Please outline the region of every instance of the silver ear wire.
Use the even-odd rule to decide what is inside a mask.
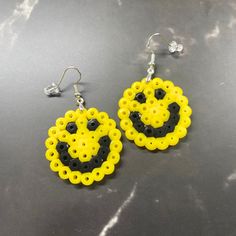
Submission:
[[[183,52],[183,45],[181,44],[179,44],[175,41],[170,41],[172,42],[168,43],[168,49],[171,54],[176,53],[174,52],[179,52],[179,53]],[[151,45],[151,41],[154,36],[159,36],[163,41],[167,42],[166,38],[165,38],[159,33],[155,33],[151,35],[148,39],[146,46],[147,49],[151,50],[152,53],[154,53],[154,51],[155,50],[151,49],[150,43]]]
[[[81,79],[81,73],[77,67],[73,66],[68,66],[64,71],[58,83],[53,82],[53,83],[45,88],[44,89],[44,93],[48,96],[60,96],[62,92],[61,88],[60,90],[60,85],[62,82],[64,78],[67,71],[69,70],[73,70],[77,71],[79,75],[79,79],[73,84],[74,91],[74,95],[76,99],[76,103],[79,107],[80,110],[83,110],[84,108],[84,100],[79,91],[79,83]]]
[[[159,36],[163,40],[166,42],[167,40],[159,33],[153,33],[148,39],[146,46],[147,49],[151,51],[151,59],[149,63],[148,64],[149,66],[147,70],[147,74],[146,81],[148,82],[152,79],[153,75],[155,72],[156,67],[155,60],[155,54],[154,49],[152,49],[150,45],[151,45],[151,41],[154,36]],[[182,53],[183,51],[183,45],[181,44],[179,44],[175,41],[170,41],[172,42],[168,43],[168,50],[170,54],[178,53]]]

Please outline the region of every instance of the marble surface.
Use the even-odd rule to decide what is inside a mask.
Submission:
[[[0,235],[67,235],[104,236],[108,235],[215,236],[236,236],[236,151],[235,147],[236,135],[236,94],[236,48],[235,44],[236,30],[236,1],[230,0],[178,0],[174,1],[150,0],[50,0],[0,0],[0,133],[1,164],[0,169]],[[161,54],[157,58],[159,76],[172,81],[183,88],[193,110],[192,123],[188,136],[176,147],[163,152],[152,153],[138,148],[123,137],[124,147],[121,164],[115,175],[104,182],[91,188],[75,187],[62,181],[49,170],[49,165],[44,156],[45,149],[44,144],[48,129],[66,110],[75,108],[72,91],[71,82],[67,81],[62,85],[66,87],[63,97],[50,99],[43,94],[43,88],[52,82],[58,80],[64,68],[69,65],[78,65],[83,75],[82,91],[88,107],[96,107],[107,112],[117,121],[117,102],[126,87],[145,76],[149,56],[144,49],[149,34],[159,32],[183,42],[185,49],[184,55],[178,58]]]

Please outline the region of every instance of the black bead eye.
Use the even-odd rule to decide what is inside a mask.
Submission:
[[[93,131],[97,129],[97,127],[101,124],[96,120],[98,119],[92,119],[88,121],[87,128],[91,131]]]
[[[158,99],[163,99],[166,93],[163,89],[156,89],[155,91],[155,95],[156,99],[157,99],[160,100]]]
[[[81,162],[77,159],[71,159],[69,163],[69,166],[72,171],[75,171],[80,169]]]
[[[101,146],[104,146],[109,147],[111,141],[109,137],[110,136],[104,136],[100,138],[98,142]]]
[[[174,113],[178,113],[180,109],[180,106],[175,102],[173,103],[171,103],[168,107],[169,112]]]
[[[130,119],[133,123],[136,122],[140,120],[139,112],[131,112],[129,117]]]
[[[77,129],[77,127],[75,123],[76,122],[69,122],[66,127],[66,130],[71,134],[72,134],[76,133]]]
[[[57,146],[56,147],[57,151],[60,153],[64,152],[68,150],[68,144],[64,142],[58,142]]]
[[[148,137],[153,137],[154,135],[154,129],[150,126],[146,126],[144,129],[143,133]]]
[[[66,150],[64,153],[63,151],[60,155],[60,158],[61,162],[65,165],[69,165],[69,163],[72,159],[68,152]]]
[[[140,103],[145,103],[146,102],[146,98],[144,94],[145,93],[139,92],[141,93],[137,93],[135,97],[135,101],[136,100]]]

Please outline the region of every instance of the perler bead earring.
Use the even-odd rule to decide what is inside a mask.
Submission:
[[[161,36],[158,32],[149,37],[146,47],[151,51],[151,58],[147,72],[147,77],[139,82],[134,82],[131,87],[125,90],[122,97],[119,101],[119,105],[118,116],[121,120],[120,125],[125,132],[127,139],[134,141],[135,144],[140,147],[145,147],[149,150],[164,150],[171,146],[175,146],[181,138],[185,137],[187,133],[187,129],[191,123],[190,115],[193,113],[188,103],[187,97],[183,96],[183,90],[179,87],[176,86],[170,81],[157,78],[152,79],[155,69],[155,53],[150,47],[150,42],[153,36]],[[170,53],[179,53],[183,51],[183,45],[173,41],[167,45]]]
[[[106,112],[100,112],[95,108],[85,109],[84,104],[84,100],[79,91],[78,86],[81,79],[81,74],[77,67],[71,66],[64,71],[58,84],[53,83],[43,90],[47,96],[59,96],[61,93],[60,85],[67,71],[71,69],[77,71],[79,75],[78,81],[73,85],[75,98],[78,109],[76,110],[70,110],[66,112],[64,117],[61,117],[56,120],[55,125],[48,130],[48,137],[45,142],[46,148],[46,158],[50,163],[50,167],[53,172],[58,172],[59,177],[64,180],[67,179],[73,184],[82,184],[87,186],[92,184],[95,181],[99,182],[103,179],[105,175],[109,175],[113,173],[115,169],[115,165],[120,161],[120,153],[122,149],[122,144],[120,140],[121,136],[121,132],[116,127],[116,123],[112,118],[111,120]]]

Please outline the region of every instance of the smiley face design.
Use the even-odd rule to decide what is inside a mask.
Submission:
[[[48,130],[49,137],[45,140],[45,145],[47,149],[45,155],[47,160],[50,161],[50,167],[53,172],[58,172],[59,177],[64,180],[67,179],[73,184],[82,184],[87,186],[92,184],[95,181],[99,182],[103,179],[105,175],[109,175],[113,173],[115,169],[115,165],[120,161],[120,153],[122,149],[122,144],[120,140],[121,136],[121,132],[116,128],[116,124],[114,120],[109,118],[108,114],[104,112],[100,112],[95,108],[90,108],[90,109],[82,111],[78,109],[75,111],[71,110],[65,113],[65,116],[57,119],[55,125]]]
[[[190,106],[188,106],[188,101],[187,97],[183,96],[183,92],[182,89],[176,86],[169,80],[164,81],[159,78],[155,78],[147,83],[145,78],[139,82],[134,82],[131,87],[125,90],[122,97],[119,101],[119,106],[118,115],[121,120],[120,125],[125,132],[126,137],[130,140],[134,141],[135,144],[140,147],[145,147],[149,150],[164,150],[171,146],[175,146],[181,138],[185,137],[187,133],[187,129],[191,123],[190,117],[192,113]]]

